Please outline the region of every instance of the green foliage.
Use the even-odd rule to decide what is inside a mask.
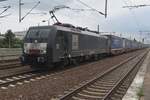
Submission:
[[[136,94],[140,97],[144,96],[143,88],[140,88],[138,93]]]
[[[15,38],[14,41],[13,48],[21,48],[21,47],[23,43],[23,41],[17,38]]]
[[[5,48],[5,45],[3,40],[1,38],[0,40],[0,48]]]
[[[0,48],[21,48],[22,42],[23,41],[17,38],[15,38],[15,34],[10,30],[9,30],[5,33],[4,38],[5,39],[0,39]]]

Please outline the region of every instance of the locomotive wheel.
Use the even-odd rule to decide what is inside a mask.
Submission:
[[[74,58],[76,59],[71,59],[73,65],[77,66],[78,64],[79,66],[79,62],[78,58]]]
[[[30,66],[32,69],[39,70],[43,70],[52,69],[53,67],[53,65],[44,65],[38,64],[40,65],[35,64],[34,66],[34,64]]]
[[[60,63],[62,63],[61,66],[64,67],[70,64],[70,62],[68,58],[66,58]]]
[[[35,70],[41,69],[40,68],[36,66],[38,65],[30,65],[31,68]]]
[[[53,69],[54,67],[54,65],[50,64],[44,66],[43,64],[44,68],[42,69]]]
[[[100,60],[98,58],[98,55],[94,55],[94,61]]]
[[[82,55],[80,58],[79,56],[79,63],[80,63],[86,60],[85,59]]]

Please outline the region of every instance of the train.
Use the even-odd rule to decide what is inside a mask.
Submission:
[[[22,65],[29,65],[32,67],[39,67],[45,68],[49,67],[49,68],[53,67],[58,64],[65,65],[67,65],[71,63],[77,63],[85,60],[92,59],[96,60],[106,55],[116,55],[122,53],[131,51],[144,48],[144,44],[141,43],[135,40],[131,40],[112,35],[100,35],[99,32],[93,31],[86,28],[76,27],[70,24],[66,24],[59,23],[49,26],[42,26],[30,27],[24,39],[22,52],[23,52],[21,57],[20,57]]]

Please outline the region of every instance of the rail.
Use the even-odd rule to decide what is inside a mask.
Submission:
[[[82,84],[76,88],[72,91],[60,97],[59,98],[58,96],[59,100],[72,100],[76,99],[75,100],[79,99],[82,100],[86,99],[90,100],[91,98],[94,99],[107,100],[111,100],[110,98],[114,92],[115,91],[119,88],[124,79],[125,80],[128,76],[138,64],[142,62],[145,57],[147,53],[148,52],[141,54],[140,56],[138,55],[131,57],[119,64],[113,67],[105,72],[101,74],[97,77],[89,81]],[[92,88],[90,91],[86,90],[90,87],[94,84],[94,85],[98,83],[101,83],[98,85],[94,87],[96,87],[101,88],[108,85],[110,87],[105,88],[105,90]],[[122,69],[124,72],[120,74],[120,77],[119,74],[116,72],[120,71],[121,73]],[[133,66],[131,68],[130,65],[128,65],[128,62],[130,64]],[[108,80],[111,80],[111,82],[108,82]],[[95,92],[95,91],[102,91],[100,92]],[[114,75],[116,77],[111,77]],[[106,84],[101,84],[104,82]],[[128,66],[128,67],[126,69],[127,64]],[[93,90],[95,90],[94,93]],[[118,79],[119,76],[119,81]],[[132,60],[132,64],[131,62]],[[136,64],[135,62],[136,60]],[[122,67],[123,66],[125,67]],[[101,81],[102,80],[104,81]],[[91,91],[92,90],[92,93]],[[87,94],[89,95],[86,95]]]
[[[22,55],[20,54],[13,54],[11,55],[0,55],[0,62],[6,60],[20,59],[18,58]]]

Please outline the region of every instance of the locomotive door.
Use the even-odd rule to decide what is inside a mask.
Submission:
[[[66,56],[68,53],[68,39],[66,35],[66,34],[61,32],[61,34],[60,32],[57,36],[57,40],[55,41],[57,41],[56,46],[57,52],[58,50],[60,54],[61,53],[60,55]]]

